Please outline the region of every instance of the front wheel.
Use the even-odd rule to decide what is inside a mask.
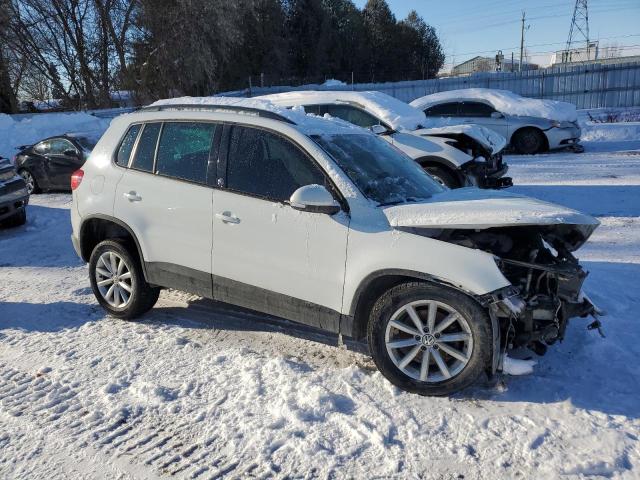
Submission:
[[[161,289],[150,286],[145,280],[139,260],[134,256],[123,242],[111,240],[105,240],[98,244],[92,252],[89,263],[90,283],[95,296],[102,307],[115,317],[126,319],[132,319],[138,317],[153,307],[157,301]]]
[[[380,297],[372,309],[368,329],[368,340],[373,359],[381,373],[393,384],[406,391],[423,395],[447,395],[463,389],[477,381],[490,363],[492,345],[490,320],[486,312],[471,298],[455,290],[423,282],[412,282],[393,287]]]
[[[449,188],[453,189],[461,187],[461,185],[457,178],[449,171],[443,167],[426,165],[428,166],[423,166],[424,170],[440,184]]]
[[[545,141],[544,134],[539,130],[535,128],[525,128],[515,133],[512,140],[514,148],[518,153],[530,155],[543,151],[545,146]]]
[[[27,190],[30,195],[32,194],[39,193],[40,189],[36,180],[32,173],[26,169],[22,169],[17,173],[22,177],[26,184]]]

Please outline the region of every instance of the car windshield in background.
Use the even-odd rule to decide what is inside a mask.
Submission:
[[[423,200],[429,198],[436,193],[442,192],[443,188],[409,157],[383,140],[372,135],[362,134],[337,134],[335,135],[313,135],[313,140],[332,156],[336,162],[346,174],[367,197],[383,205]]]

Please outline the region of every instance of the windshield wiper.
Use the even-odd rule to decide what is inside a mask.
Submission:
[[[411,197],[406,197],[408,198],[397,200],[384,202],[378,203],[377,207],[389,206],[396,205],[404,203],[414,202],[418,201],[418,199]]]

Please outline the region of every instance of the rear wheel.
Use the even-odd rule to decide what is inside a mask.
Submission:
[[[90,258],[89,267],[91,287],[100,305],[112,315],[124,319],[133,319],[145,313],[155,305],[159,296],[160,288],[152,287],[145,281],[139,259],[133,255],[122,241],[106,240],[95,246]]]
[[[543,151],[545,146],[545,141],[544,134],[539,130],[535,128],[525,128],[515,133],[512,140],[513,146],[518,153],[525,154],[534,154]]]
[[[461,185],[457,178],[449,171],[446,168],[438,166],[427,165],[423,166],[424,170],[430,175],[439,183],[442,185],[452,189],[459,188]]]
[[[25,169],[21,169],[18,173],[22,177],[26,184],[27,188],[29,194],[39,193],[40,189],[34,176],[29,170]]]
[[[368,331],[368,340],[373,359],[381,373],[393,384],[407,391],[424,395],[447,395],[465,388],[477,381],[489,363],[492,345],[490,321],[486,312],[473,300],[460,292],[436,285],[413,281],[393,287],[379,298],[371,312]]]

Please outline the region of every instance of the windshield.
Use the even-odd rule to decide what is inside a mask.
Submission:
[[[312,135],[313,140],[332,156],[338,165],[356,185],[364,195],[382,205],[422,200],[429,198],[436,193],[442,192],[443,188],[409,157],[382,139],[368,134],[340,134],[330,135]]]

